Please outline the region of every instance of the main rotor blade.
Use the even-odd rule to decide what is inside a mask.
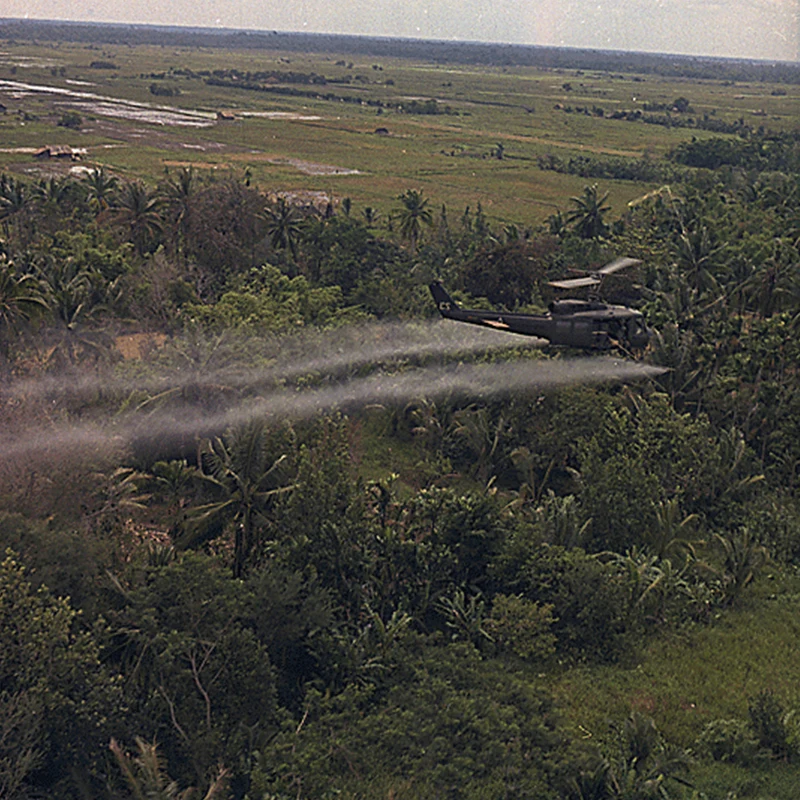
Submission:
[[[557,288],[570,289],[596,285],[600,283],[600,279],[593,276],[586,276],[588,277],[561,280],[549,282],[549,285]]]
[[[610,262],[596,271],[594,274],[603,275],[609,275],[614,273],[629,266],[641,263],[642,260],[628,257],[620,257]]]

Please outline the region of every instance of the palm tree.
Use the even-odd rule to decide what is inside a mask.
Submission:
[[[0,363],[5,370],[8,360],[11,336],[24,324],[30,321],[37,315],[46,311],[47,307],[40,281],[30,274],[18,275],[13,263],[4,255],[0,255]]]
[[[267,224],[267,230],[272,246],[276,249],[289,249],[294,260],[297,255],[297,244],[301,231],[301,223],[297,209],[286,201],[285,197],[278,197],[276,203],[264,210]]]
[[[424,198],[421,190],[410,189],[396,198],[402,202],[402,207],[398,213],[399,229],[400,235],[409,242],[412,258],[415,253],[417,244],[422,232],[422,225],[431,226],[433,218],[428,199]]]
[[[107,285],[99,273],[79,264],[74,259],[55,259],[40,271],[45,289],[49,307],[60,328],[59,341],[51,356],[51,360],[58,361],[65,356],[68,363],[74,364],[82,353],[91,352],[96,358],[108,355],[107,344],[102,334],[82,330],[86,321],[107,307],[105,300],[114,300],[119,287],[119,279]]]
[[[596,183],[591,186],[585,187],[583,195],[579,197],[572,197],[571,201],[575,206],[567,215],[567,223],[572,224],[575,231],[582,239],[595,239],[604,236],[609,229],[602,217],[610,210],[610,206],[604,205],[608,197],[608,193],[598,198],[598,188]]]
[[[49,205],[57,206],[65,200],[69,193],[73,188],[73,182],[67,179],[53,176],[48,179],[43,179],[38,182],[33,190],[33,195],[36,201],[42,205],[51,204]]]
[[[233,572],[235,577],[241,577],[259,532],[268,522],[267,514],[272,503],[277,496],[290,490],[291,486],[275,486],[280,467],[285,459],[284,455],[273,462],[269,458],[266,426],[263,421],[255,420],[230,433],[223,439],[217,438],[204,442],[201,451],[201,470],[197,473],[204,485],[217,498],[210,502],[193,508],[188,513],[183,532],[178,541],[179,547],[192,547],[232,529],[234,534],[234,551]]]
[[[181,169],[175,179],[169,179],[162,188],[164,201],[169,211],[175,234],[175,251],[179,253],[183,252],[193,208],[193,202],[196,192],[196,182],[193,167]]]
[[[363,209],[363,215],[366,225],[369,226],[375,225],[378,221],[380,217],[380,213],[374,208],[370,206],[368,206]]]
[[[98,216],[104,213],[115,204],[119,187],[119,180],[114,176],[106,173],[104,167],[100,166],[91,170],[85,175],[83,180],[89,205],[94,209]]]
[[[683,228],[677,241],[677,259],[682,272],[698,298],[711,291],[715,296],[720,295],[720,288],[719,283],[710,268],[715,257],[724,249],[725,245],[717,245],[713,240],[713,236],[706,225],[699,224],[691,228]]]
[[[73,192],[76,184],[70,179],[58,177],[51,177],[47,179],[42,179],[33,187],[32,196],[38,211],[37,227],[41,230],[43,226],[50,231],[55,231],[58,226],[59,215],[64,211],[63,206]]]
[[[160,213],[162,200],[154,194],[140,181],[134,181],[124,185],[120,194],[117,211],[117,222],[128,229],[130,238],[138,254],[143,255],[163,228],[162,218]]]
[[[9,239],[13,233],[19,234],[19,230],[21,222],[31,207],[31,198],[26,184],[4,174],[0,178],[0,220],[3,224],[5,238]]]

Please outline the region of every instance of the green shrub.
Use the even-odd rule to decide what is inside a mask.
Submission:
[[[748,765],[755,760],[759,752],[758,741],[749,725],[745,721],[734,719],[718,719],[708,723],[697,740],[698,753],[709,756],[714,760]]]
[[[783,706],[770,690],[764,690],[751,700],[748,708],[751,728],[756,736],[760,745],[779,758],[788,759],[792,754],[792,749],[789,742]]]
[[[82,117],[75,112],[69,111],[71,112],[65,112],[58,121],[57,126],[64,127],[74,130],[80,129],[83,121]]]

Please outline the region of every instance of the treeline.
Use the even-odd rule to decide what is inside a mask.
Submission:
[[[747,129],[736,138],[716,137],[699,140],[694,138],[675,147],[667,154],[667,162],[655,159],[602,158],[582,155],[566,158],[550,153],[538,157],[537,162],[540,169],[595,179],[629,180],[650,183],[670,183],[691,181],[690,172],[683,168],[714,170],[722,168],[735,168],[756,173],[776,173],[787,176],[800,174],[800,145],[796,133],[771,133],[757,132]],[[780,180],[777,174],[773,179]]]
[[[362,55],[432,61],[436,62],[504,66],[531,66],[557,70],[597,70],[615,73],[634,73],[737,82],[760,82],[794,84],[800,82],[800,70],[796,63],[644,53],[503,44],[382,38],[362,36],[200,28],[45,21],[16,19],[0,21],[0,38],[9,39],[91,42],[129,45],[146,44],[192,47],[215,47],[227,49],[270,49],[280,51]]]
[[[659,160],[644,158],[637,159],[613,158],[606,159],[587,156],[575,156],[566,159],[551,153],[537,157],[537,163],[540,169],[553,171],[563,174],[575,175],[586,178],[636,181],[648,183],[671,183],[682,178],[681,171],[669,164]]]
[[[319,100],[350,103],[383,109],[393,109],[401,113],[428,115],[444,114],[449,115],[457,114],[450,105],[443,104],[432,98],[427,100],[387,101],[374,98],[366,98],[359,95],[343,95],[330,92],[321,92],[313,90],[299,89],[292,86],[278,86],[258,81],[242,79],[217,77],[209,77],[204,80],[210,86],[261,92],[284,96],[313,98]],[[295,82],[313,85],[327,85],[328,83],[349,84],[351,80],[345,78],[337,80],[326,79]],[[356,75],[354,80],[360,83],[361,76]]]
[[[716,118],[713,114],[706,113],[702,117],[685,115],[677,113],[652,113],[647,111],[646,104],[644,109],[618,109],[608,112],[598,105],[586,106],[557,104],[557,109],[569,114],[575,113],[602,118],[670,127],[704,130],[720,133],[747,136],[755,134],[764,135],[763,125],[755,127],[741,118],[733,121],[729,121]]]
[[[716,169],[723,166],[735,167],[762,172],[770,171],[774,172],[796,174],[800,171],[800,137],[796,132],[762,134],[733,139],[713,138],[700,141],[694,140],[680,144],[671,152],[670,157],[674,162],[688,166],[709,169]]]

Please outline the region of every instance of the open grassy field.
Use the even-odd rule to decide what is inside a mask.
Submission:
[[[525,67],[477,67],[325,54],[140,46],[26,43],[0,41],[0,102],[7,110],[0,117],[0,168],[36,177],[57,170],[103,166],[121,176],[157,181],[167,170],[190,164],[203,173],[247,175],[265,191],[310,190],[352,200],[355,210],[368,206],[387,213],[401,192],[415,187],[456,215],[480,202],[491,220],[536,225],[558,209],[565,210],[591,179],[539,169],[539,156],[660,159],[679,142],[713,134],[705,131],[610,118],[611,113],[672,105],[679,96],[690,101],[690,115],[728,122],[740,119],[778,131],[800,125],[800,87],[751,84]],[[629,181],[599,180],[615,214],[653,186]],[[34,148],[61,143],[85,150],[80,164],[38,163],[33,157]],[[57,125],[69,110],[82,118],[75,129]],[[231,112],[233,120],[218,119],[218,112]]]
[[[624,718],[634,709],[651,717],[670,741],[698,753],[697,738],[709,722],[722,719],[748,720],[748,705],[761,690],[771,691],[786,709],[797,709],[800,674],[797,656],[799,578],[795,568],[780,571],[770,570],[765,573],[744,606],[728,612],[712,626],[703,626],[655,640],[629,665],[575,667],[547,677],[547,683],[555,692],[569,725],[586,740],[614,739],[610,723]],[[752,797],[761,800],[789,800],[797,796],[798,765],[766,760],[759,766],[696,760],[691,778],[701,797],[718,798]]]

